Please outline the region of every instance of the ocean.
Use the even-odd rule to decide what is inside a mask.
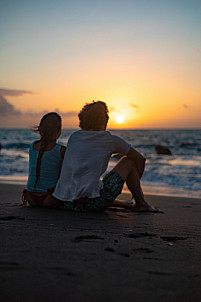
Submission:
[[[168,129],[166,130],[109,130],[112,134],[120,136],[124,139],[140,152],[144,154],[146,158],[146,166],[144,174],[142,178],[142,186],[145,193],[182,196],[201,197],[201,129],[186,130]],[[1,146],[0,155],[0,182],[7,183],[26,184],[28,173],[28,153],[29,147],[32,141],[38,139],[38,135],[32,132],[28,129],[0,129],[0,142]],[[58,142],[66,145],[68,138],[74,130],[64,129]],[[157,154],[155,149],[156,145],[161,145],[170,149],[172,155],[167,155]],[[116,161],[113,157],[109,163],[108,171],[115,165]]]

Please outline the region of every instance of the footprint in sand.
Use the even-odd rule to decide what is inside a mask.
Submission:
[[[154,260],[159,261],[163,261],[163,259],[155,257],[143,257],[143,259],[148,260]]]
[[[148,271],[147,273],[149,274],[161,276],[171,276],[174,274],[167,272],[153,271]]]
[[[129,257],[131,256],[127,253],[118,253],[118,255],[125,257]]]
[[[0,268],[3,272],[3,270],[9,271],[7,270],[17,270],[21,269],[19,267],[19,263],[15,262],[0,262]]]
[[[105,238],[94,235],[86,235],[84,236],[80,236],[76,237],[71,241],[76,242],[86,241],[90,242],[92,240],[105,240],[103,239]]]
[[[60,274],[67,276],[75,276],[75,274],[68,269],[63,267],[52,267],[48,268],[48,270],[56,274],[62,275]]]
[[[147,248],[137,248],[132,250],[136,253],[142,254],[147,253],[152,253],[153,251],[151,249]]]
[[[105,251],[110,252],[114,252],[116,251],[112,248],[105,248]]]
[[[175,244],[176,241],[181,240],[186,240],[190,237],[186,237],[172,236],[161,236],[159,237],[165,241],[172,242],[174,242]]]
[[[149,237],[150,240],[152,237],[157,237],[157,235],[155,234],[144,232],[146,233],[139,233],[129,234],[125,234],[126,237],[130,238],[134,238],[134,239],[138,238]]]
[[[0,220],[15,220],[13,219],[25,220],[25,218],[17,216],[8,216],[4,217],[1,217]]]

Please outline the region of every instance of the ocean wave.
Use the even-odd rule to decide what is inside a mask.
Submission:
[[[201,189],[200,181],[201,177],[201,130],[112,130],[111,133],[121,137],[129,143],[140,152],[144,154],[146,158],[146,166],[144,174],[142,178],[142,184],[150,187],[163,187],[165,192],[169,192],[171,187],[175,192],[181,190],[188,190],[192,192],[198,192],[199,196]],[[28,152],[30,145],[38,136],[29,130],[5,130],[0,130],[1,139],[0,140],[2,147],[0,154],[0,179],[12,177],[28,177]],[[155,150],[155,145],[161,145],[169,148],[173,155],[158,155]],[[69,136],[74,130],[64,129],[58,141],[66,146]],[[114,167],[117,161],[113,158],[109,163],[108,171]]]
[[[3,148],[6,149],[15,149],[20,150],[29,149],[30,145],[29,143],[25,143],[19,142],[21,143],[9,143],[1,146],[2,148],[3,150]]]
[[[201,145],[195,142],[183,142],[179,144],[179,147],[183,148],[184,146],[184,148],[189,147],[196,147]]]

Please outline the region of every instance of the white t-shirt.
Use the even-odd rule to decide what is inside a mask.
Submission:
[[[102,182],[100,179],[101,175],[106,171],[110,157],[114,153],[127,154],[131,146],[131,145],[126,142],[117,136],[111,135],[109,131],[90,131],[80,130],[73,133],[69,139],[63,162],[59,180],[58,181],[53,196],[64,201],[73,201],[83,197],[94,198],[100,196],[100,190],[102,187]]]

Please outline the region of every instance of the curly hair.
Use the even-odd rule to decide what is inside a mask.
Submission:
[[[90,103],[86,103],[85,105],[79,113],[78,115],[80,123],[79,122],[79,127],[84,130],[89,130],[96,131],[105,130],[106,128],[109,117],[108,112],[108,108],[105,102],[99,101],[93,101]]]
[[[39,126],[33,128],[32,131],[33,131],[40,134],[41,138],[40,137],[41,147],[38,154],[36,166],[36,175],[34,187],[36,188],[36,185],[39,179],[40,173],[40,169],[42,157],[46,147],[51,141],[54,135],[58,133],[61,129],[62,124],[61,117],[55,112],[50,112],[42,117]]]

